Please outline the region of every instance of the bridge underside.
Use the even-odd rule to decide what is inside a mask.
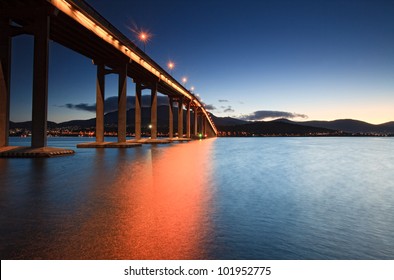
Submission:
[[[186,134],[184,138],[183,121],[178,122],[178,139],[197,137],[201,135],[216,136],[216,129],[207,112],[195,97],[114,27],[84,2],[79,0],[0,0],[0,102],[0,147],[8,147],[8,138],[10,107],[10,89],[11,47],[12,37],[24,34],[34,35],[34,47],[32,123],[32,148],[46,148],[47,135],[48,65],[49,39],[91,59],[97,67],[96,98],[96,147],[129,147],[134,146],[126,144],[126,102],[127,98],[126,85],[126,80],[128,76],[136,83],[135,126],[135,142],[141,141],[141,91],[149,88],[151,92],[151,141],[157,143],[157,92],[168,96],[170,109],[169,116],[169,137],[173,139],[173,102],[178,103],[178,119],[183,120],[184,105],[186,109]],[[104,89],[105,75],[112,73],[119,74],[118,109],[118,144],[104,144],[104,106],[105,94]],[[191,130],[191,110],[194,116],[193,134]]]

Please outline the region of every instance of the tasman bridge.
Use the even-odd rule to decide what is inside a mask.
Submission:
[[[150,142],[161,142],[157,137],[157,92],[169,97],[169,140],[174,139],[173,114],[173,104],[178,103],[178,135],[177,140],[187,140],[194,136],[201,134],[211,137],[217,136],[216,127],[200,100],[146,54],[84,1],[80,0],[0,0],[0,151],[3,156],[17,154],[9,145],[8,138],[10,111],[11,47],[12,37],[27,34],[34,36],[33,89],[32,96],[32,129],[31,150],[50,154],[52,150],[47,147],[48,77],[49,49],[49,39],[92,59],[97,68],[96,91],[96,142],[79,146],[83,147],[126,147],[141,143],[141,92],[146,89],[150,90],[151,96],[151,133]],[[117,143],[104,143],[104,126],[105,74],[117,74],[119,79],[118,90],[118,120]],[[127,100],[126,83],[129,76],[136,85],[135,100],[135,140],[126,140],[126,110]],[[184,106],[186,110],[186,134],[184,135],[183,118]],[[19,154],[34,155],[27,152]],[[64,153],[73,152],[64,149]],[[58,149],[55,153],[63,153]]]

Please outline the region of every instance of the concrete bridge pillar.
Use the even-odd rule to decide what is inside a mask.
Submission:
[[[191,99],[187,104],[187,108],[186,125],[186,138],[190,138],[191,136],[191,115],[190,111],[191,107],[191,101],[192,103]]]
[[[203,134],[204,136],[204,114],[201,112],[199,115],[198,121],[199,131],[198,129],[198,134]]]
[[[46,147],[47,143],[47,126],[48,80],[48,64],[49,40],[50,18],[44,11],[36,15],[34,26],[34,53],[33,76],[32,124],[32,141],[31,146],[34,148]]]
[[[157,139],[157,83],[154,83],[153,87],[151,89],[151,139]]]
[[[206,123],[205,121],[205,117],[203,113],[201,113],[201,126],[200,130],[202,135],[204,136],[205,134],[205,127]]]
[[[198,135],[198,107],[194,107],[194,136],[197,137]]]
[[[9,125],[10,109],[10,79],[11,57],[11,37],[7,34],[9,29],[9,19],[0,19],[0,147],[4,146],[8,146]]]
[[[170,139],[173,138],[173,98],[171,97],[169,97],[169,137]]]
[[[104,142],[104,111],[105,89],[105,65],[103,64],[98,64],[97,67],[96,89],[96,142]]]
[[[197,132],[197,136],[202,133],[203,126],[202,121],[202,114],[200,111],[197,115],[197,120],[198,126],[197,124],[198,129]]]
[[[118,143],[122,143],[126,142],[126,134],[127,100],[127,64],[123,64],[119,69],[119,78],[118,105]]]
[[[183,137],[183,97],[180,97],[179,101],[178,99],[178,137],[181,138]]]
[[[207,134],[207,129],[208,131],[209,124],[208,120],[206,116],[203,117],[204,123],[204,127],[203,132],[204,138]]]
[[[140,82],[137,82],[136,85],[135,107],[135,138],[136,140],[140,140],[141,138],[141,118],[142,98],[142,86]]]

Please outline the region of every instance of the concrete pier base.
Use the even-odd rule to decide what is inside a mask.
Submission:
[[[154,139],[146,138],[141,138],[143,139],[135,140],[128,140],[127,143],[137,143],[141,145],[142,144],[167,144],[171,143],[170,139],[166,138],[158,138]]]
[[[130,148],[134,147],[141,146],[141,144],[134,142],[130,142],[126,141],[128,142],[89,142],[77,144],[77,148]]]
[[[173,142],[188,142],[192,140],[191,138],[181,138],[175,137],[177,138],[171,138],[170,141]]]
[[[41,158],[61,156],[67,155],[71,155],[75,153],[74,150],[60,148],[46,147],[42,147],[36,148],[21,146],[7,146],[5,147],[0,147],[0,157],[5,158]]]

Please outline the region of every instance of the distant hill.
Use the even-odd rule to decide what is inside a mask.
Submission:
[[[253,122],[249,122],[245,124],[230,126],[222,126],[217,128],[220,130],[224,137],[225,135],[232,136],[249,136],[254,135],[258,136],[269,135],[290,135],[288,136],[295,135],[299,136],[314,135],[333,135],[337,132],[331,129],[315,127],[300,125],[288,122],[274,121],[265,122],[263,121],[257,121]]]
[[[32,122],[31,121],[19,122],[14,122],[10,121],[9,124],[10,129],[13,129],[18,128],[31,130],[32,126]],[[58,124],[54,122],[48,121],[47,124],[48,128],[54,128],[58,127]]]
[[[225,126],[240,125],[249,123],[248,121],[240,120],[235,118],[227,117],[218,117],[212,114],[211,115],[212,119],[216,126],[219,127]]]
[[[295,124],[308,126],[325,128],[351,133],[385,133],[394,134],[394,122],[390,122],[377,125],[372,124],[365,122],[357,120],[349,119],[342,119],[331,121],[312,121],[296,122],[285,119],[279,119],[275,122],[285,122]]]
[[[388,122],[386,123],[385,123],[378,125],[379,128],[381,132],[394,134],[394,122]]]

